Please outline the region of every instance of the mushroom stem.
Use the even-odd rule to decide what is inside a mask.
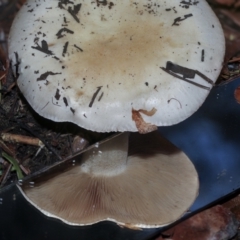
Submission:
[[[83,156],[81,168],[81,171],[87,173],[94,173],[95,176],[112,176],[117,175],[124,171],[126,167],[127,160],[128,154],[128,145],[129,133],[123,133],[110,141],[100,144],[95,144],[94,148],[84,153]]]

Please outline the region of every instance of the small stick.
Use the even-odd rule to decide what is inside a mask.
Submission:
[[[2,133],[1,136],[2,140],[8,142],[17,143],[21,143],[31,145],[43,147],[45,145],[42,142],[42,141],[37,138],[35,138],[27,136],[20,135],[8,133]]]
[[[61,162],[62,158],[52,146],[51,148],[51,145],[47,143],[44,139],[39,136],[31,129],[26,126],[20,121],[16,120],[16,121],[21,128],[29,132],[34,136],[38,137],[44,145],[47,148],[56,155],[56,156]],[[1,111],[1,107],[0,105],[0,109]]]
[[[240,61],[240,57],[236,58],[233,59],[228,61],[228,63],[232,63]]]
[[[0,77],[0,81],[7,75],[5,74],[4,74]]]
[[[9,164],[9,165],[3,174],[0,179],[0,187],[4,186],[5,182],[6,182],[7,178],[8,175],[11,170],[12,166],[12,164]]]

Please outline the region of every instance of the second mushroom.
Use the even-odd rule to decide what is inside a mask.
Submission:
[[[44,178],[41,177],[34,180],[34,187],[28,182],[21,186],[21,190],[26,199],[42,212],[48,216],[57,218],[71,225],[77,225],[81,226],[93,224],[104,220],[113,221],[120,225],[132,228],[153,228],[163,226],[171,223],[182,216],[186,212],[197,196],[199,183],[197,173],[193,165],[186,155],[172,144],[162,137],[156,131],[144,136],[137,133],[131,135],[129,145],[128,143],[129,133],[123,133],[112,138],[111,140],[95,145],[81,155],[81,158],[75,161],[73,167],[71,163],[63,170],[59,168]]]

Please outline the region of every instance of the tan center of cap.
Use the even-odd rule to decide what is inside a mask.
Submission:
[[[158,126],[175,124],[185,119],[195,112],[204,101],[220,72],[225,48],[223,32],[219,23],[211,9],[204,0],[192,3],[180,2],[178,0],[156,1],[141,0],[133,2],[127,0],[117,1],[57,1],[53,0],[36,2],[29,0],[22,8],[12,26],[9,41],[9,56],[12,62],[13,70],[18,76],[18,86],[32,107],[41,115],[56,121],[71,121],[84,128],[99,132],[120,131],[137,131],[137,125],[132,115],[133,111],[137,111],[145,126]],[[152,112],[156,112],[152,115],[144,115],[143,112]]]

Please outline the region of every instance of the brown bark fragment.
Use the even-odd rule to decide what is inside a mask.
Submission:
[[[153,116],[157,110],[154,107],[153,109],[149,111],[141,109],[139,110],[132,109],[132,120],[134,121],[139,132],[139,133],[144,134],[157,130],[157,126],[152,124],[148,123],[145,122],[141,115],[141,113],[146,115],[149,116]]]
[[[235,89],[234,94],[235,99],[239,105],[240,103],[240,86],[239,86]]]

